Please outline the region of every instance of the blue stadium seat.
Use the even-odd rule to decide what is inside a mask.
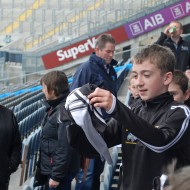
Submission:
[[[39,141],[41,130],[41,128],[38,128],[33,132],[25,139],[23,141],[23,146],[22,163],[22,167],[20,179],[20,185],[22,185],[27,179],[33,175],[33,174],[37,159],[37,154],[39,147]]]

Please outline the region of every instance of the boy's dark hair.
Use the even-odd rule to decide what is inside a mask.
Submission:
[[[41,78],[40,84],[44,83],[47,87],[48,92],[50,92],[54,90],[55,96],[59,96],[69,89],[69,87],[67,77],[64,72],[60,71],[51,71],[47,73]]]
[[[172,82],[180,86],[180,88],[183,92],[185,94],[188,89],[188,80],[187,76],[183,72],[179,70],[175,70],[173,74],[173,77]]]
[[[169,48],[165,47],[155,44],[151,45],[150,45],[144,48],[133,57],[133,63],[138,64],[140,64],[146,60],[147,60],[151,61],[149,62],[157,66],[161,71],[161,73],[162,75],[168,72],[172,72],[173,74],[176,62],[176,61],[175,57],[173,53]]]
[[[111,34],[103,34],[99,36],[96,40],[96,42],[95,47],[99,47],[100,50],[101,48],[101,50],[105,48],[105,44],[108,42],[112,44],[115,44],[116,43],[114,38],[113,38]]]
[[[169,184],[171,188],[171,190],[189,190],[190,184],[190,166],[188,165],[176,170],[176,166],[177,160],[173,160],[171,164],[168,165],[167,170],[169,182]]]

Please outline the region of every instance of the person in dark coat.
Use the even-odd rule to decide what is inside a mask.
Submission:
[[[46,114],[43,121],[42,126],[42,133],[40,141],[40,169],[41,173],[47,177],[47,181],[45,186],[46,190],[52,190],[50,189],[59,190],[70,190],[72,181],[79,169],[79,161],[80,163],[79,154],[75,150],[71,148],[68,142],[67,135],[66,127],[64,123],[59,122],[59,117],[62,107],[64,107],[67,95],[69,94],[69,87],[68,83],[67,78],[64,72],[60,71],[51,71],[43,76],[41,80],[42,90],[46,98],[43,102],[46,107]]]
[[[161,34],[159,38],[155,43],[160,45],[165,46],[171,49],[174,54],[176,58],[176,62],[175,69],[182,70],[180,71],[185,71],[190,69],[190,42],[187,41],[182,38],[181,35],[183,32],[183,28],[182,24],[178,21],[173,21],[165,28],[164,32],[161,32]]]
[[[3,190],[8,190],[9,182],[11,173],[15,172],[21,162],[21,152],[22,146],[21,137],[19,131],[18,124],[14,115],[12,111],[5,107],[1,105],[0,106],[0,122],[1,120],[0,129],[0,189]]]

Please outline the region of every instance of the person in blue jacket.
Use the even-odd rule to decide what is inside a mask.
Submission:
[[[76,71],[73,77],[73,81],[70,88],[71,91],[76,88],[80,87],[87,83],[92,83],[94,84],[103,86],[103,88],[110,91],[115,95],[116,95],[116,82],[117,76],[115,71],[113,67],[115,65],[117,65],[117,61],[113,59],[115,48],[115,41],[113,37],[108,34],[104,34],[100,36],[97,39],[95,47],[95,52],[94,52],[90,55],[89,60],[79,66]]]
[[[109,34],[102,34],[97,38],[95,46],[95,52],[92,53],[87,61],[79,66],[76,71],[73,77],[73,81],[70,88],[71,91],[77,88],[82,86],[87,83],[91,83],[101,87],[112,92],[116,97],[117,91],[117,85],[116,87],[117,76],[113,66],[117,64],[117,61],[113,59],[115,48],[115,39]],[[89,164],[89,160],[86,160],[88,164],[84,164],[85,171],[87,168],[87,174],[81,170],[78,175],[78,179],[76,185],[76,190],[95,190],[99,189],[99,179],[104,167],[104,163],[99,159],[91,159]],[[103,112],[104,119],[109,119],[109,115],[105,112]]]

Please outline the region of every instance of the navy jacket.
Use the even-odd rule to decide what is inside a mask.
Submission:
[[[102,58],[101,58],[95,55],[97,54],[93,53],[92,53],[88,61],[79,66],[76,72],[73,77],[73,81],[70,88],[71,91],[75,89],[76,88],[80,87],[87,83],[95,84],[104,88],[105,89],[110,91],[116,96],[117,89],[116,86],[117,75],[113,67],[113,65],[115,65],[118,63],[113,58],[112,61],[110,64],[109,71],[109,75],[106,71],[105,66],[104,68],[105,62]]]

